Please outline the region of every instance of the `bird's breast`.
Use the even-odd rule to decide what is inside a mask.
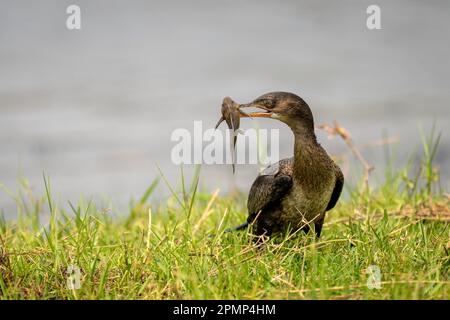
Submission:
[[[307,223],[314,221],[324,215],[326,209],[333,191],[335,181],[334,177],[330,176],[329,179],[323,179],[319,182],[308,181],[313,185],[308,185],[303,181],[294,181],[292,189],[283,200],[281,203],[283,213],[281,218],[288,224],[295,225]]]

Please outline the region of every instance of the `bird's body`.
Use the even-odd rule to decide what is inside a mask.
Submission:
[[[248,199],[249,223],[254,223],[254,234],[259,235],[286,232],[289,227],[293,231],[300,229],[309,230],[310,226],[314,224],[316,233],[320,235],[321,230],[326,211],[331,209],[337,200],[332,197],[336,189],[342,188],[343,179],[341,171],[320,145],[315,142],[308,145],[302,144],[301,154],[296,145],[297,152],[294,157],[282,160],[275,165],[267,168],[260,174],[253,184]]]
[[[253,233],[258,236],[263,235],[269,236],[289,230],[294,231],[301,229],[308,230],[313,226],[318,237],[320,235],[326,211],[330,210],[335,206],[342,190],[344,179],[341,171],[316,140],[312,113],[306,102],[295,94],[284,92],[274,92],[261,96],[243,107],[256,107],[266,110],[266,113],[249,113],[249,117],[264,117],[277,119],[287,124],[293,132],[295,138],[293,158],[284,159],[263,171],[255,180],[250,190],[247,204],[249,216],[247,220],[247,224],[253,224]],[[243,225],[237,228],[242,229]]]

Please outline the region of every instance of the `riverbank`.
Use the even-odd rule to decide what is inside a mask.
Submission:
[[[246,195],[240,192],[227,196],[219,196],[219,192],[209,193],[198,192],[197,174],[189,184],[182,176],[180,187],[166,185],[173,193],[166,203],[157,205],[148,202],[149,197],[157,185],[156,179],[138,201],[131,202],[129,214],[113,218],[107,209],[83,200],[76,204],[71,204],[72,213],[62,209],[54,197],[49,178],[45,178],[46,193],[38,196],[24,186],[17,195],[18,220],[0,222],[0,298],[7,299],[450,299],[450,196],[439,187],[439,176],[433,165],[435,143],[424,144],[424,157],[418,172],[407,165],[401,170],[393,172],[386,170],[385,178],[377,188],[367,189],[364,181],[354,186],[346,185],[344,191],[349,197],[338,202],[337,207],[328,213],[320,240],[302,233],[270,239],[258,248],[247,232],[223,233],[226,228],[240,223],[246,219]],[[41,221],[43,211],[51,212],[48,224]],[[163,174],[160,185],[165,185]]]

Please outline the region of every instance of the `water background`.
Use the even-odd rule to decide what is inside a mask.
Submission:
[[[375,1],[382,8],[382,30],[369,31],[366,27],[366,7],[374,1],[227,1],[76,1],[82,12],[82,31],[70,31],[65,28],[66,9],[73,1],[34,1],[0,0],[0,182],[15,192],[19,175],[26,177],[37,195],[43,192],[43,169],[50,175],[53,190],[64,206],[68,200],[76,202],[82,195],[96,199],[111,199],[117,212],[124,211],[131,197],[139,197],[158,174],[157,163],[172,184],[179,184],[181,171],[170,160],[170,133],[177,128],[193,129],[193,121],[200,120],[211,127],[216,123],[222,98],[227,95],[240,102],[247,102],[264,93],[277,90],[291,91],[303,97],[311,105],[317,124],[337,120],[351,132],[356,143],[361,146],[388,136],[400,139],[393,147],[400,164],[420,145],[418,125],[428,130],[435,120],[442,135],[441,147],[437,157],[447,190],[450,182],[449,158],[450,138],[447,127],[450,122],[449,58],[450,1]],[[223,195],[233,184],[247,191],[257,172],[257,166],[238,166],[237,175],[233,177],[229,166],[218,165],[203,167],[200,185],[203,190],[221,189]],[[262,128],[281,128],[281,157],[292,155],[292,135],[281,123],[269,120],[257,120]],[[363,148],[364,155],[381,172],[384,164],[383,147]],[[347,150],[341,140],[328,140],[325,134],[319,132],[319,139],[330,154],[344,154]],[[16,216],[14,201],[5,192],[0,192],[0,208],[8,218]],[[162,184],[152,198],[162,200],[169,192]],[[188,176],[192,173],[193,165],[185,168]],[[246,121],[244,128],[253,126]]]

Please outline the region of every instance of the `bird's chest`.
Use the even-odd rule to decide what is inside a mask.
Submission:
[[[331,175],[318,177],[312,176],[308,180],[310,181],[294,181],[292,189],[282,202],[283,220],[290,223],[297,224],[302,221],[310,222],[313,221],[324,214],[334,188],[335,178]]]

